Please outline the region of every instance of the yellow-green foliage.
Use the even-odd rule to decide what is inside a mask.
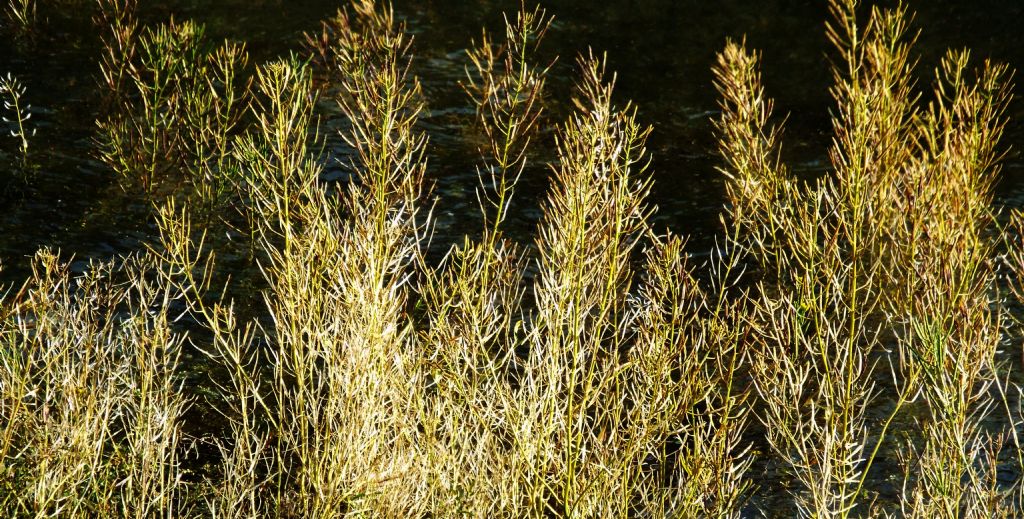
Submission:
[[[84,275],[74,279],[52,252],[42,251],[36,256],[34,276],[4,313],[0,383],[2,436],[0,469],[4,475],[0,499],[5,513],[34,517],[67,516],[175,517],[183,513],[181,454],[181,418],[188,403],[175,374],[183,337],[171,330],[168,311],[176,295],[166,284],[147,280],[157,266],[149,260],[130,260],[117,272],[109,265],[95,265]]]
[[[995,350],[1005,327],[991,300],[996,292],[991,208],[994,168],[1009,90],[1005,67],[986,63],[974,80],[967,73],[967,53],[949,53],[936,75],[935,100],[921,109],[913,85],[905,11],[873,9],[867,24],[858,25],[856,2],[835,0],[828,34],[842,58],[835,67],[835,140],[830,153],[834,174],[805,186],[789,178],[777,158],[779,128],[770,125],[771,101],[765,98],[757,71],[757,56],[730,42],[715,68],[724,101],[719,127],[733,216],[744,229],[742,246],[759,259],[767,274],[753,318],[761,322],[753,365],[756,384],[765,404],[765,422],[773,448],[793,467],[805,490],[795,493],[802,512],[814,516],[844,516],[863,513],[865,482],[880,445],[890,441],[890,425],[921,394],[929,418],[917,418],[924,433],[909,444],[903,514],[924,517],[984,517],[1006,512],[985,475],[995,469],[979,426],[991,408],[990,387],[995,379]],[[866,416],[880,392],[875,371],[880,361],[895,365],[891,390],[898,392],[897,403],[883,422],[874,424]],[[899,345],[893,353],[882,348],[887,341]]]
[[[874,9],[863,24],[854,0],[834,0],[828,34],[836,49],[831,173],[818,180],[796,180],[779,159],[781,132],[760,79],[758,54],[728,42],[714,70],[722,110],[716,125],[728,200],[723,247],[698,265],[682,238],[650,229],[648,134],[631,103],[617,103],[605,60],[589,54],[578,59],[574,109],[554,130],[551,182],[533,244],[515,243],[504,229],[519,178],[537,167],[551,69],[536,60],[551,19],[539,8],[506,19],[503,39],[484,35],[469,55],[465,91],[475,109],[481,230],[455,243],[440,260],[430,254],[432,195],[425,180],[427,136],[418,125],[427,100],[412,70],[411,40],[389,6],[355,0],[305,40],[315,55],[308,61],[294,55],[249,67],[243,44],[211,45],[192,21],[139,28],[133,0],[100,0],[102,82],[109,90],[110,113],[101,120],[100,155],[113,171],[145,188],[160,232],[149,251],[72,276],[54,252],[42,251],[29,282],[0,301],[0,511],[11,516],[416,517],[739,517],[761,483],[750,467],[780,465],[798,514],[813,517],[880,515],[959,518],[1019,515],[1022,503],[996,482],[1000,443],[981,426],[998,402],[996,349],[1014,330],[998,300],[992,189],[1009,92],[1007,68],[989,63],[971,75],[966,53],[950,53],[938,69],[933,99],[918,99],[905,11]],[[225,246],[210,207],[232,207],[244,216],[256,286],[222,276],[215,258]],[[324,183],[318,105],[329,95],[339,104],[351,183]],[[204,465],[187,464],[186,410],[222,413],[224,427],[201,440],[217,448]],[[205,352],[214,396],[193,399],[181,384],[183,351]],[[879,456],[900,454],[905,480],[898,499],[878,500]],[[1024,249],[1010,241],[1008,259],[1019,296]]]

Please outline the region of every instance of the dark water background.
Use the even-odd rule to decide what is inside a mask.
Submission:
[[[559,56],[550,85],[551,118],[557,122],[571,94],[575,57],[588,49],[607,53],[609,69],[618,73],[618,98],[636,102],[641,120],[655,128],[649,141],[655,183],[651,199],[659,208],[654,224],[690,236],[695,250],[712,246],[724,197],[710,122],[717,108],[710,67],[726,39],[746,37],[749,47],[763,51],[763,72],[768,94],[777,99],[776,113],[788,116],[783,155],[796,173],[824,173],[831,128],[828,60],[833,54],[823,32],[828,13],[825,1],[763,1],[627,0],[611,2],[552,0],[543,5],[556,19],[543,48],[549,57]],[[23,276],[31,254],[44,245],[80,259],[104,259],[137,249],[153,232],[146,205],[123,193],[112,174],[96,161],[93,143],[99,100],[96,84],[100,44],[90,19],[94,4],[81,0],[41,0],[36,34],[30,39],[16,36],[9,25],[0,32],[0,73],[13,72],[27,87],[26,101],[33,105],[31,161],[37,168],[24,182],[14,167],[17,139],[0,137],[0,254],[8,281]],[[452,238],[473,230],[476,210],[474,161],[477,156],[461,128],[470,116],[470,105],[456,83],[464,77],[465,51],[484,26],[493,34],[501,30],[502,12],[515,12],[518,1],[398,1],[394,10],[414,34],[415,71],[422,79],[429,109],[422,123],[430,135],[430,173],[437,186],[439,233]],[[206,25],[209,37],[247,41],[255,63],[297,50],[303,31],[313,30],[342,4],[335,0],[180,0],[142,3],[140,15],[145,24],[190,18]],[[976,57],[1008,62],[1012,68],[1024,67],[1024,2],[1002,0],[911,2],[920,39],[917,47],[923,86],[947,47],[969,47]],[[1020,149],[1024,147],[1024,109],[1015,101],[1004,145],[1009,149],[998,191],[998,204],[1020,205],[1024,190]],[[536,209],[546,187],[546,169],[540,165],[525,177],[511,225],[527,238],[539,213]]]
[[[763,73],[768,94],[776,99],[776,113],[787,116],[783,157],[797,174],[812,176],[827,172],[827,149],[831,138],[829,57],[834,56],[823,31],[828,12],[826,1],[655,0],[585,1],[549,0],[543,4],[556,20],[545,42],[546,60],[559,56],[550,81],[551,122],[566,114],[575,74],[574,57],[590,48],[607,54],[609,70],[618,72],[618,99],[635,101],[641,121],[654,126],[649,142],[655,182],[650,201],[659,207],[654,225],[689,236],[692,251],[710,250],[718,234],[724,194],[710,121],[717,109],[710,67],[727,38],[746,38],[749,47],[763,51]],[[24,175],[16,166],[17,140],[0,135],[0,279],[9,284],[25,278],[32,253],[44,246],[62,250],[63,257],[75,257],[74,269],[83,269],[89,259],[106,260],[142,249],[155,233],[148,204],[122,190],[115,176],[94,158],[95,121],[99,114],[98,70],[99,40],[91,20],[93,1],[39,0],[39,21],[33,37],[17,36],[9,25],[0,30],[0,74],[13,73],[27,86],[25,100],[34,106],[29,127],[37,131],[30,144],[31,173]],[[503,12],[515,13],[518,1],[396,0],[395,12],[414,35],[414,71],[422,81],[428,104],[421,126],[429,133],[430,178],[435,184],[439,245],[477,230],[475,151],[463,128],[473,111],[457,83],[465,76],[466,49],[484,26],[493,34],[501,34]],[[208,37],[246,41],[255,63],[299,50],[302,32],[313,30],[342,4],[335,0],[185,0],[142,2],[140,15],[145,24],[191,19],[206,25]],[[929,85],[932,71],[948,47],[973,49],[973,56],[1005,62],[1015,69],[1024,68],[1024,2],[1007,0],[919,1],[907,5],[917,15],[912,26],[922,32],[916,50],[922,87]],[[1014,101],[1003,145],[1007,153],[997,191],[997,207],[1024,207],[1024,102]],[[528,242],[548,183],[543,157],[550,157],[550,133],[539,141],[538,163],[525,176],[509,221],[513,234]],[[757,466],[761,483],[778,476],[772,467]],[[323,102],[327,126],[332,126],[330,102]],[[754,503],[772,510],[773,499]]]

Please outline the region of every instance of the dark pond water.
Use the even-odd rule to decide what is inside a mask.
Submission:
[[[574,77],[574,56],[589,49],[607,53],[609,69],[618,72],[618,97],[636,102],[641,119],[655,128],[649,142],[655,183],[651,199],[659,208],[655,224],[689,236],[695,251],[713,247],[724,198],[710,121],[717,109],[710,67],[726,39],[746,37],[749,46],[763,51],[763,70],[768,93],[777,100],[777,113],[788,114],[784,156],[795,171],[812,176],[825,171],[827,147],[831,137],[828,57],[832,54],[823,32],[828,8],[823,0],[698,1],[694,0],[621,0],[609,2],[550,0],[543,4],[556,19],[545,45],[549,57],[560,56],[551,80],[552,118],[564,114]],[[96,85],[100,44],[90,20],[94,2],[82,0],[39,0],[39,24],[33,37],[16,36],[10,25],[0,30],[0,74],[13,73],[27,86],[26,100],[33,105],[30,174],[24,175],[16,165],[17,140],[0,135],[0,259],[5,267],[0,279],[9,282],[25,277],[29,257],[42,246],[58,248],[81,268],[87,259],[106,259],[141,249],[154,233],[147,205],[122,192],[115,177],[94,159],[95,124],[100,98]],[[435,185],[440,243],[475,230],[475,152],[461,128],[471,110],[457,83],[464,75],[467,48],[485,25],[492,33],[500,30],[503,13],[517,10],[518,1],[396,1],[396,13],[415,35],[415,72],[421,77],[429,106],[422,125],[430,134],[430,175]],[[188,17],[206,25],[210,36],[247,41],[256,62],[299,49],[302,32],[314,29],[340,6],[337,0],[178,0],[143,3],[141,15],[147,24]],[[976,57],[990,57],[1020,70],[1024,65],[1024,2],[1008,0],[911,1],[921,35],[917,49],[924,84],[947,47],[969,47]],[[1004,144],[1008,150],[996,201],[1000,206],[1024,206],[1024,104],[1015,101]],[[546,169],[540,165],[525,177],[512,218],[514,232],[528,240],[546,184]]]
[[[710,71],[715,55],[727,38],[746,37],[750,47],[763,50],[765,81],[780,114],[789,114],[784,153],[794,170],[812,174],[825,169],[825,152],[830,138],[828,47],[823,30],[828,13],[824,1],[757,1],[633,0],[598,2],[555,0],[543,4],[556,20],[544,47],[551,56],[559,55],[551,87],[555,118],[571,91],[575,55],[588,49],[607,53],[609,68],[619,73],[618,96],[636,102],[641,119],[655,128],[650,140],[655,180],[652,201],[660,207],[655,224],[691,236],[694,247],[710,247],[724,199],[710,121],[717,107]],[[0,256],[5,266],[5,280],[22,276],[29,256],[41,246],[51,246],[79,259],[102,258],[137,249],[152,233],[147,207],[121,192],[113,176],[94,160],[93,140],[99,99],[96,87],[98,40],[89,19],[94,3],[81,0],[40,0],[38,33],[27,41],[7,25],[0,34],[0,73],[12,72],[27,86],[26,100],[33,105],[31,153],[35,170],[25,182],[14,166],[17,140],[0,138]],[[415,34],[416,72],[423,81],[430,108],[423,125],[431,135],[431,175],[436,183],[441,234],[453,237],[471,229],[475,210],[473,160],[477,157],[460,127],[470,107],[456,83],[464,76],[465,50],[484,25],[493,32],[501,27],[502,13],[516,10],[516,1],[447,1],[396,2],[395,10]],[[178,0],[142,3],[142,18],[150,23],[189,18],[205,24],[211,36],[247,41],[256,61],[282,55],[297,48],[302,32],[313,28],[340,5],[338,1],[312,0]],[[947,47],[969,47],[980,57],[990,57],[1018,68],[1024,65],[1024,44],[1018,34],[1024,19],[1024,2],[987,0],[912,2],[920,35],[920,71],[929,73]],[[1024,112],[1016,102],[1005,142],[1009,150],[999,191],[1000,201],[1018,205],[1024,186],[1019,150],[1024,147]],[[537,216],[537,206],[546,184],[544,167],[525,178],[513,224],[526,236]]]

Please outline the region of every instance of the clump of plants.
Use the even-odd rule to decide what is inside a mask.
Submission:
[[[992,387],[997,378],[995,352],[1006,330],[996,298],[996,235],[991,208],[999,140],[1010,90],[1005,66],[985,63],[976,75],[969,73],[967,53],[949,53],[936,73],[934,100],[924,106],[913,88],[913,66],[904,10],[873,9],[866,24],[858,25],[856,2],[834,1],[828,33],[841,58],[834,67],[837,110],[833,120],[836,136],[829,154],[835,173],[810,184],[795,181],[778,161],[779,128],[771,123],[772,102],[764,93],[757,70],[758,57],[732,42],[720,56],[716,72],[724,110],[718,125],[734,219],[742,226],[740,244],[765,272],[752,315],[760,331],[753,337],[752,374],[765,408],[763,419],[775,452],[790,465],[803,488],[794,493],[801,512],[813,516],[844,516],[863,513],[868,478],[880,447],[892,442],[893,422],[915,422],[922,435],[905,440],[906,479],[900,510],[905,515],[927,517],[989,517],[1012,514],[992,478],[996,462],[986,447],[993,440],[980,426],[994,408]],[[881,424],[872,422],[867,414],[884,393],[896,393],[896,401]],[[882,385],[876,372],[888,365],[892,381]]]
[[[0,482],[0,507],[11,516],[92,516],[171,517],[189,513],[180,461],[183,452],[181,421],[187,402],[176,373],[184,336],[173,331],[169,311],[176,297],[167,284],[150,279],[149,272],[160,267],[147,258],[130,258],[120,266],[94,264],[85,275],[72,278],[67,264],[45,249],[35,256],[33,277],[15,294],[4,297],[0,358]]]
[[[184,179],[200,200],[209,204],[224,200],[239,181],[231,162],[232,140],[246,111],[251,79],[245,79],[248,56],[244,44],[228,42],[216,47],[205,37],[205,28],[190,21],[169,23],[155,28],[138,28],[134,13],[136,6],[133,1],[110,0],[102,2],[98,22],[110,26],[103,39],[104,49],[101,65],[103,84],[108,90],[110,106],[109,115],[99,121],[99,147],[101,160],[121,176],[127,186],[139,186],[150,195],[179,183]]]
[[[538,7],[507,18],[503,37],[485,34],[468,54],[465,91],[475,114],[481,229],[452,245],[440,260],[427,253],[433,233],[425,134],[418,123],[427,101],[412,65],[412,41],[388,5],[356,0],[305,40],[311,56],[292,56],[250,66],[243,44],[212,45],[192,21],[139,28],[133,1],[101,0],[99,22],[106,28],[101,68],[110,110],[99,119],[99,153],[110,169],[152,202],[159,232],[148,251],[72,276],[54,252],[40,252],[28,283],[5,294],[0,309],[0,509],[17,516],[404,517],[740,517],[760,490],[753,464],[783,466],[797,513],[808,516],[1010,517],[1021,513],[1020,484],[1000,486],[1001,444],[1018,448],[1016,430],[992,433],[983,420],[1009,406],[996,349],[1013,331],[996,274],[1000,233],[990,206],[1009,91],[1007,68],[987,63],[972,75],[967,53],[950,53],[937,72],[933,99],[924,103],[916,92],[905,10],[874,9],[864,24],[853,0],[834,0],[828,33],[836,49],[833,172],[812,182],[793,178],[778,158],[782,134],[759,76],[759,55],[729,41],[714,68],[722,106],[716,125],[728,197],[722,249],[698,264],[681,237],[650,228],[648,134],[631,105],[614,100],[615,77],[592,52],[578,58],[572,113],[553,124],[548,113],[550,68],[536,57],[552,19]],[[551,183],[533,244],[515,242],[504,229],[520,177],[540,165],[541,128],[554,125]],[[219,250],[208,211],[196,219],[196,207],[233,207],[243,214],[258,284],[247,293],[217,268]],[[326,99],[339,107],[351,181],[326,182],[318,106]],[[223,415],[223,427],[200,439],[217,451],[201,468],[186,464],[191,443],[183,431],[190,408]],[[213,395],[201,400],[183,389],[182,351],[203,354]],[[878,500],[879,455],[901,452],[904,484],[896,500]],[[1020,278],[1022,249],[1011,243],[1005,263]]]

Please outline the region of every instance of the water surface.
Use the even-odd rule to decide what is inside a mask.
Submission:
[[[724,199],[710,121],[717,109],[710,69],[726,38],[746,38],[749,47],[762,50],[767,92],[777,99],[777,113],[788,115],[783,154],[795,171],[816,174],[827,169],[826,152],[830,137],[829,59],[833,55],[824,36],[825,1],[750,1],[639,0],[595,2],[556,0],[543,4],[556,19],[545,45],[548,60],[558,56],[551,83],[552,120],[564,115],[574,79],[576,56],[583,52],[607,53],[608,68],[618,73],[618,99],[635,101],[641,120],[655,128],[649,140],[655,184],[651,200],[660,208],[655,225],[691,236],[695,248],[712,245]],[[94,160],[93,142],[99,97],[96,86],[98,42],[90,17],[91,1],[63,11],[54,5],[77,5],[69,1],[41,4],[38,34],[27,41],[7,26],[0,41],[0,73],[12,72],[26,84],[33,109],[31,152],[36,169],[25,182],[14,168],[15,139],[0,140],[0,205],[0,253],[9,277],[24,272],[28,255],[47,245],[82,258],[104,259],[136,249],[152,234],[147,208],[122,192],[112,175]],[[485,26],[493,33],[501,29],[502,13],[516,10],[517,1],[433,1],[396,2],[395,11],[415,35],[415,72],[422,78],[430,109],[422,124],[430,134],[431,173],[439,200],[441,232],[453,236],[472,231],[476,152],[463,137],[470,106],[456,83],[464,77],[465,49]],[[325,0],[249,1],[177,0],[143,5],[141,15],[148,23],[190,18],[206,25],[211,37],[247,41],[256,62],[298,50],[301,34],[335,11],[340,3]],[[978,57],[989,57],[1017,66],[1024,63],[1024,47],[1018,37],[1024,6],[1016,1],[982,1],[913,2],[909,7],[917,11],[914,27],[920,29],[920,70],[925,79],[947,47],[970,47]],[[999,191],[1000,201],[1017,204],[1024,182],[1018,150],[1024,146],[1023,116],[1013,119],[1004,142],[1009,150]],[[512,223],[523,238],[529,237],[547,181],[542,159],[523,182]],[[1022,114],[1019,102],[1011,113]]]

